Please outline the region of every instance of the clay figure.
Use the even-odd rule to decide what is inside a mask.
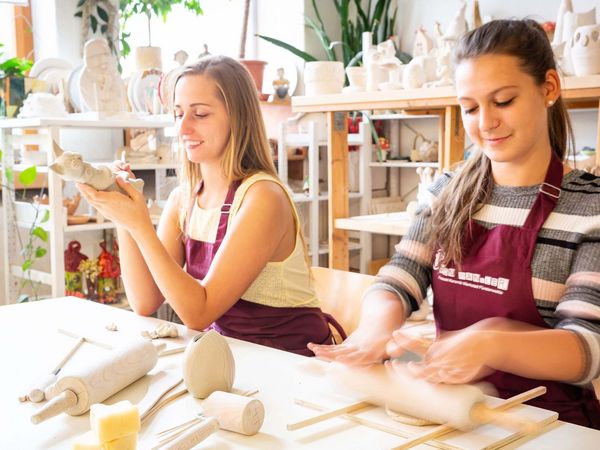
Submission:
[[[97,167],[84,161],[79,153],[64,151],[54,142],[54,151],[57,156],[56,160],[48,167],[64,179],[68,181],[75,181],[80,183],[84,183],[98,190],[109,191],[120,190],[116,182],[117,176],[127,179],[138,191],[142,192],[144,183],[142,179],[130,179],[128,172],[122,171],[115,173],[107,166]]]

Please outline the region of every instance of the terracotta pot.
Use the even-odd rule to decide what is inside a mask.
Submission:
[[[243,59],[238,61],[243,64],[250,73],[253,79],[257,89],[260,95],[262,93],[263,79],[264,69],[267,63],[266,61],[256,60],[249,60]]]

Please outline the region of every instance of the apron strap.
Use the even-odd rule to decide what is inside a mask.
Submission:
[[[223,204],[221,207],[218,227],[216,236],[215,243],[221,243],[226,233],[229,216],[235,194],[237,189],[241,183],[240,180],[235,180],[230,186]],[[214,246],[218,249],[218,245]]]
[[[550,163],[544,182],[540,186],[538,194],[525,222],[523,228],[539,232],[545,222],[555,207],[560,197],[563,174],[563,166],[557,155],[553,151]]]

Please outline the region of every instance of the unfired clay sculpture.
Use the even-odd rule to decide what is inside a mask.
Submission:
[[[183,375],[184,381],[188,390],[194,397],[203,399],[215,391],[230,391],[233,385],[235,374],[235,362],[231,351],[226,341],[220,334],[213,330],[197,335],[188,345],[184,353]]]
[[[142,191],[144,183],[142,179],[135,179],[129,178],[128,172],[123,171],[115,173],[108,167],[104,166],[100,167],[96,167],[91,164],[84,161],[79,153],[71,152],[65,152],[53,141],[56,160],[48,167],[64,179],[68,181],[74,181],[86,184],[98,190],[109,191],[114,191],[119,190],[116,180],[117,176],[127,179],[140,193]]]
[[[176,325],[171,323],[166,323],[158,326],[155,330],[149,331],[145,330],[141,332],[141,336],[147,339],[155,339],[169,337],[178,337],[178,331]]]

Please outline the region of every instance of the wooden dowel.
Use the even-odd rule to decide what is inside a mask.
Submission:
[[[346,413],[338,417],[374,429],[405,438],[409,437],[410,433],[402,429],[391,427],[372,420]],[[327,411],[326,407],[301,399],[295,399],[296,404],[320,411]]]
[[[159,357],[161,357],[173,354],[184,352],[187,346],[178,346],[180,347],[176,347],[168,349],[163,350],[159,352]]]
[[[66,363],[83,343],[84,343],[86,339],[84,337],[80,337],[75,344],[70,350],[57,365],[51,373],[55,375],[59,374],[58,373]]]
[[[456,429],[448,425],[442,425],[418,435],[406,441],[401,445],[393,448],[392,450],[408,449],[423,443],[440,437],[455,430]],[[503,401],[495,407],[489,408],[496,411],[503,411],[532,399],[540,396],[546,394],[546,387],[540,386],[512,397]]]
[[[299,429],[322,421],[348,413],[354,412],[367,407],[374,407],[374,405],[367,402],[363,401],[344,406],[344,407],[333,410],[327,412],[298,422],[287,425],[287,429],[291,431]]]
[[[106,349],[111,350],[113,349],[113,346],[107,344],[81,335],[64,329],[59,328],[58,331],[59,333],[75,338],[84,338],[86,342],[93,344]]]

